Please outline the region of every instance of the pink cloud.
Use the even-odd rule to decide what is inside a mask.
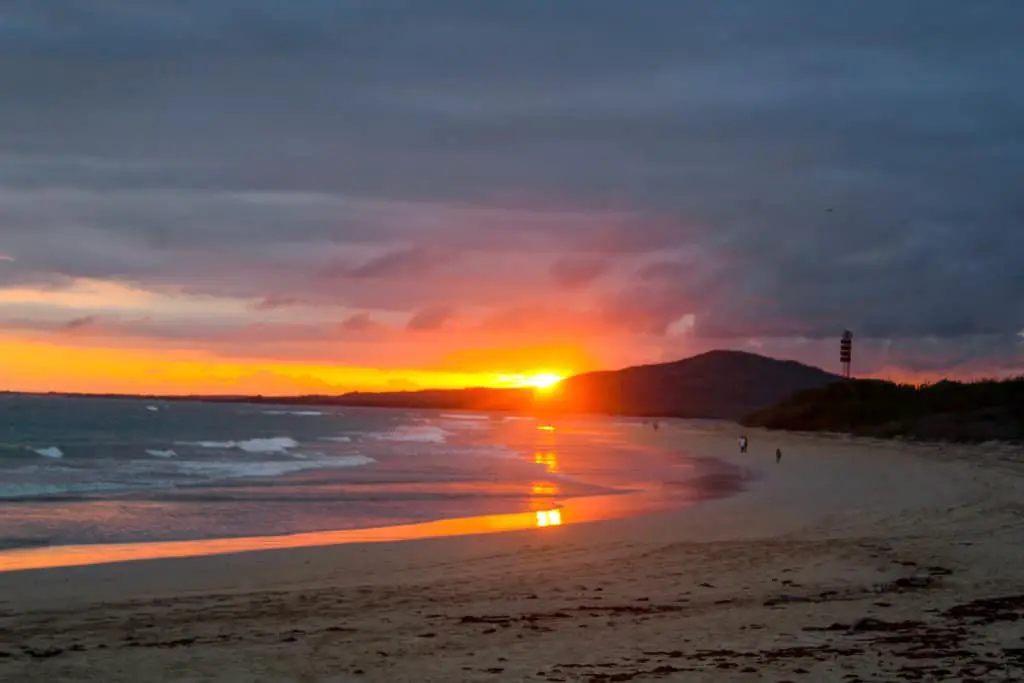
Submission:
[[[610,261],[606,258],[591,258],[569,257],[558,260],[552,265],[550,271],[552,277],[559,286],[566,289],[579,289],[592,283],[602,276],[610,267]]]
[[[414,314],[407,324],[407,329],[413,331],[431,331],[440,329],[448,323],[454,315],[455,311],[453,307],[445,305],[439,305],[426,308]]]

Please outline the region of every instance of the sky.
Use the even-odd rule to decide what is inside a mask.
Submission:
[[[844,328],[854,331],[854,373],[900,379],[1000,376],[1024,372],[1024,195],[1020,191],[1024,144],[1024,5],[1014,0],[895,0],[866,3],[815,0],[634,2],[629,0],[373,0],[0,0],[0,389],[269,394],[510,384],[536,372],[570,373],[681,358],[714,348],[742,349],[838,369],[838,339]]]

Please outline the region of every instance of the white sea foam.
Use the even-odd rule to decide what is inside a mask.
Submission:
[[[157,406],[153,405],[147,405],[145,409],[151,412],[157,412],[161,409]]]
[[[465,419],[444,419],[443,415],[437,422],[445,428],[460,431],[473,431],[478,432],[490,429],[489,420]]]
[[[325,437],[321,440],[341,443],[351,443],[353,439],[349,436],[336,436],[334,437]]]
[[[368,435],[374,438],[386,441],[428,443],[444,444],[450,433],[439,427],[428,425],[416,425],[399,427],[390,432]]]
[[[269,410],[267,411],[263,411],[263,414],[270,415],[308,416],[323,416],[325,413],[321,411],[309,410],[292,411],[282,410]]]
[[[440,417],[444,419],[455,420],[480,421],[489,421],[492,417],[486,415],[463,413],[454,413],[450,414],[442,414]]]
[[[147,449],[145,452],[149,455],[154,457],[165,458],[170,458],[177,457],[177,453],[173,450]]]
[[[445,428],[453,431],[464,432],[483,432],[487,430],[487,425],[482,423],[464,422],[455,422],[441,421],[439,424]]]
[[[175,442],[179,445],[201,447],[199,448],[219,449],[226,450],[234,448],[237,442],[231,441],[200,441],[196,442]]]
[[[283,461],[247,462],[225,462],[179,461],[179,469],[218,479],[232,479],[270,477],[279,476],[304,470],[342,468],[361,466],[375,462],[371,457],[358,455],[311,460],[307,459]]]
[[[242,441],[237,443],[236,446],[240,450],[251,453],[270,453],[283,452],[289,449],[298,447],[300,443],[289,437],[272,437],[270,438],[259,438]]]
[[[178,442],[179,445],[193,446],[203,448],[226,450],[240,450],[250,453],[280,453],[285,452],[289,449],[298,447],[299,443],[290,437],[272,437],[268,438],[257,438],[240,441],[210,441],[188,442]]]
[[[60,459],[64,457],[63,451],[58,447],[46,447],[42,448],[33,448],[32,450],[39,455],[45,457],[52,459]]]

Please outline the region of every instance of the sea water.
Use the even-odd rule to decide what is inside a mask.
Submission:
[[[0,550],[57,545],[189,540],[379,527],[456,518],[550,509],[571,498],[656,492],[660,504],[673,505],[681,494],[693,498],[695,481],[707,480],[708,464],[673,450],[648,446],[636,434],[646,428],[638,421],[597,418],[560,419],[551,424],[537,418],[457,412],[274,406],[254,404],[16,395],[0,396]],[[697,491],[697,497],[722,493],[722,469],[714,477],[716,491]]]

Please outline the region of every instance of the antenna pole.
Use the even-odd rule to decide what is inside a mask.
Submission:
[[[851,376],[852,340],[853,336],[851,330],[845,330],[841,338],[840,345],[840,358],[842,370],[842,376],[849,380]]]

